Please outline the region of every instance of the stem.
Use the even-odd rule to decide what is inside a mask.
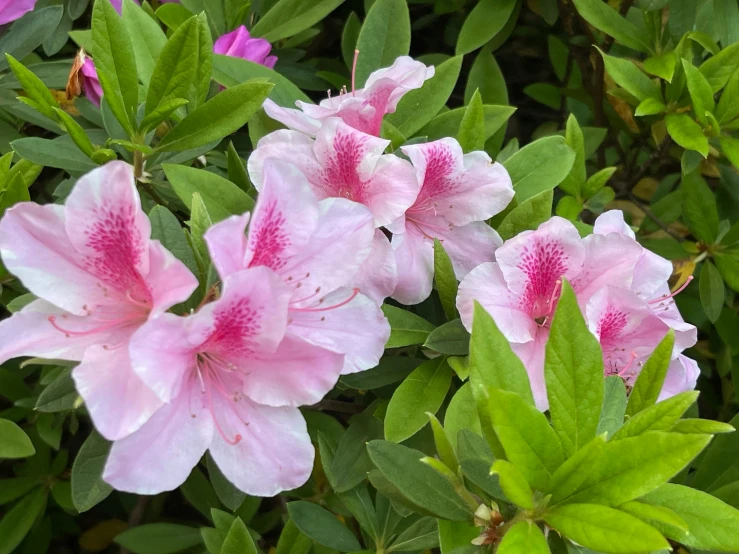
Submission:
[[[134,175],[136,180],[140,180],[143,174],[143,169],[145,160],[144,156],[142,152],[138,150],[134,150]]]

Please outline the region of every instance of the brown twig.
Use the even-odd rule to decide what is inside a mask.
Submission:
[[[128,524],[130,529],[141,524],[144,520],[145,515],[152,498],[151,496],[138,496],[137,500],[129,516]],[[128,550],[121,546],[120,554],[131,554],[129,550]]]
[[[677,234],[669,228],[669,226],[662,221],[644,204],[633,193],[629,192],[628,197],[636,207],[640,209],[643,213],[663,230],[667,234],[679,242],[683,242],[685,238]]]

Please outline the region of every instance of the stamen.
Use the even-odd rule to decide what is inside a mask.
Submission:
[[[68,337],[75,336],[84,336],[108,330],[124,323],[130,322],[142,319],[142,316],[138,315],[134,315],[114,320],[95,328],[85,331],[75,331],[63,328],[58,324],[56,322],[56,317],[52,315],[47,318],[54,328],[63,333]]]
[[[222,437],[228,444],[235,445],[239,443],[243,438],[240,434],[236,434],[233,440],[226,436],[222,428],[219,423],[214,411],[210,389],[209,387],[206,387],[206,396],[208,404],[208,408],[212,415],[213,419],[215,425],[217,430]]]
[[[556,282],[550,297],[547,301],[547,306],[549,306],[549,309],[546,315],[548,317],[554,311],[555,298],[561,290],[562,280],[558,279]]]
[[[354,54],[352,69],[351,81],[352,89],[352,95],[354,98],[355,94],[355,83],[356,69],[358,58],[359,53],[360,53],[358,49],[355,49]]]
[[[132,291],[128,290],[126,292],[126,299],[133,304],[143,307],[147,308],[148,310],[149,306],[150,308],[148,300],[137,300],[132,297],[131,292]]]
[[[673,298],[683,291],[690,283],[694,279],[691,274],[682,285],[678,289],[673,292],[664,295],[656,299],[648,301],[648,304],[653,304],[661,302],[669,298]]]
[[[295,304],[302,303],[311,299],[315,297],[320,294],[321,288],[322,287],[317,287],[314,293],[304,298],[297,300],[292,300],[291,299],[290,304]]]
[[[352,301],[360,292],[360,288],[354,288],[350,297],[343,301],[335,305],[331,306],[316,308],[298,308],[294,311],[313,312],[318,312],[327,311],[331,310],[336,309],[345,305]]]
[[[618,376],[623,378],[625,374],[633,364],[637,357],[636,353],[632,351],[631,354],[631,358],[627,364],[617,373]]]

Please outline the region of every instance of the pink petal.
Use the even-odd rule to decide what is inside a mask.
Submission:
[[[264,166],[264,179],[250,225],[245,263],[248,266],[267,266],[292,281],[304,275],[289,275],[291,259],[302,254],[317,226],[319,215],[318,202],[303,174],[292,164],[275,159],[268,159]]]
[[[271,55],[265,58],[263,63],[262,65],[271,69],[273,69],[275,65],[278,60],[277,56]]]
[[[402,56],[397,58],[391,67],[377,70],[368,77],[361,95],[384,114],[394,112],[398,102],[403,95],[411,90],[422,87],[425,81],[434,76],[435,72],[434,67],[428,67],[408,56]],[[385,99],[383,103],[380,99]]]
[[[320,401],[335,385],[344,366],[344,356],[310,344],[300,339],[287,335],[274,353],[261,355],[257,358],[250,358],[241,361],[241,366],[245,372],[244,378],[244,394],[256,402],[270,406],[297,406],[314,404]],[[322,316],[318,313],[316,319]]]
[[[214,405],[214,413],[227,435],[237,429],[242,438],[235,446],[227,442],[217,433],[210,447],[210,453],[221,471],[236,487],[250,495],[266,497],[274,496],[282,491],[295,489],[307,481],[313,468],[314,452],[303,415],[295,408],[262,406],[245,398],[226,406],[227,400],[220,398]]]
[[[156,240],[149,242],[149,272],[146,276],[146,282],[153,298],[152,313],[156,315],[188,299],[198,286],[198,280],[185,265]]]
[[[114,344],[118,342],[116,331],[112,329],[106,333],[90,333],[68,336],[53,325],[49,320],[50,315],[63,322],[64,328],[79,332],[84,332],[99,326],[99,323],[88,317],[72,315],[43,300],[35,300],[16,313],[0,322],[0,364],[11,358],[29,356],[76,361],[82,360],[85,352],[90,345],[107,343]]]
[[[582,243],[585,248],[585,261],[580,272],[572,281],[572,285],[582,306],[599,288],[609,285],[629,288],[632,282],[635,266],[642,253],[642,247],[632,239],[624,235],[612,233],[607,235],[591,234],[583,239]]]
[[[667,325],[675,331],[675,339],[674,352],[676,354],[687,348],[694,346],[697,341],[697,331],[696,327],[684,321],[673,299],[670,298],[671,294],[670,289],[667,283],[663,282],[648,303],[653,313],[663,321]]]
[[[118,440],[138,430],[163,404],[156,396],[133,371],[126,342],[116,348],[106,349],[100,346],[93,346],[87,350],[81,364],[74,369],[73,376],[78,391],[82,397],[97,429],[107,440]]]
[[[402,151],[410,158],[422,187],[414,204],[405,216],[421,222],[428,218],[440,217],[455,226],[459,226],[476,221],[485,220],[502,211],[510,202],[514,195],[510,177],[502,165],[491,162],[490,156],[483,152],[474,152],[464,155],[458,142],[452,138],[445,138],[433,142],[401,147]]]
[[[286,108],[280,106],[270,99],[266,99],[263,105],[263,108],[269,117],[283,124],[292,130],[300,132],[310,136],[315,136],[320,128],[320,123],[304,114],[301,110]]]
[[[696,386],[698,377],[700,376],[700,370],[696,361],[683,355],[680,355],[671,362],[663,387],[658,398],[658,402],[671,397],[682,392],[694,390]]]
[[[65,211],[63,206],[51,204],[43,206],[24,201],[10,208],[0,222],[0,250],[5,267],[23,282],[24,286],[34,294],[75,315],[86,315],[88,309],[110,302],[97,284],[101,281],[82,268],[83,260],[70,242],[65,229]]]
[[[457,305],[462,321],[467,329],[471,331],[475,299],[492,316],[497,326],[509,341],[520,343],[528,342],[534,339],[538,330],[538,325],[528,312],[520,307],[519,296],[511,292],[506,283],[498,263],[483,263],[470,272],[460,284],[457,300]]]
[[[148,243],[151,231],[150,221],[142,209],[131,166],[123,162],[113,161],[88,173],[78,181],[66,202],[65,228],[72,244],[84,257],[85,268],[99,279],[100,286],[110,295],[117,295],[121,300],[130,297],[148,301],[150,294],[142,275],[147,275],[149,267]]]
[[[353,296],[351,289],[340,289],[327,296],[321,306],[327,307],[337,305],[337,308],[319,312],[300,310],[291,310],[287,334],[299,337],[312,344],[340,354],[346,354],[342,374],[354,373],[375,367],[379,362],[390,333],[389,324],[376,302],[361,294],[357,295],[347,304],[342,303]]]
[[[395,255],[388,239],[380,229],[375,229],[371,250],[369,257],[365,260],[347,286],[358,288],[362,293],[370,298],[378,304],[382,304],[383,300],[392,295],[396,288],[398,277]]]
[[[434,260],[433,241],[423,235],[419,229],[412,224],[408,224],[405,233],[393,235],[392,245],[396,260],[398,275],[398,282],[392,297],[402,304],[409,305],[417,304],[429,297],[433,286],[434,266]]]
[[[495,252],[503,243],[498,233],[484,221],[476,221],[463,226],[457,227],[440,235],[440,239],[445,250],[451,259],[457,279],[461,280],[471,271],[480,264],[495,261]]]
[[[536,231],[526,231],[509,240],[496,251],[496,259],[509,289],[520,296],[520,308],[526,310],[535,318],[546,317],[551,311],[551,302],[554,292],[558,288],[557,281],[563,277],[571,280],[580,273],[585,259],[585,249],[576,228],[568,221],[559,217],[554,217],[540,225]]]
[[[267,40],[259,38],[252,38],[247,40],[244,46],[244,50],[240,57],[252,61],[263,65],[266,58],[269,54],[271,50],[271,45]]]
[[[144,495],[151,495],[175,489],[185,481],[212,441],[214,432],[213,418],[203,407],[202,395],[196,384],[190,384],[169,404],[163,406],[136,432],[114,443],[105,466],[103,479],[117,490]]]
[[[533,340],[525,343],[510,343],[514,352],[521,360],[528,374],[531,387],[537,409],[543,412],[547,410],[549,405],[546,389],[544,370],[545,355],[547,342],[549,333],[549,329],[544,327],[539,327]]]
[[[221,278],[225,278],[245,268],[245,262],[247,246],[247,240],[245,232],[250,216],[248,212],[240,216],[232,216],[211,226],[204,234],[204,239],[208,247],[212,261],[216,268]]]
[[[606,235],[610,233],[617,233],[635,239],[635,233],[626,223],[623,216],[623,212],[619,210],[610,210],[602,213],[595,221],[593,231],[596,234]]]
[[[34,9],[37,0],[5,0],[0,3],[0,26],[16,20]]]
[[[272,158],[286,160],[282,163],[289,163],[297,167],[306,177],[299,179],[300,185],[307,177],[311,187],[314,187],[311,177],[316,181],[321,170],[313,152],[314,140],[300,132],[287,130],[278,130],[267,135],[258,141],[257,147],[247,161],[247,167],[249,175],[257,190],[262,191],[265,178],[265,164],[267,160]],[[314,189],[314,193],[322,193],[321,189]]]

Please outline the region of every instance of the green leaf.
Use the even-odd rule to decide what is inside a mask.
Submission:
[[[36,49],[46,38],[52,34],[62,19],[63,11],[63,6],[50,6],[42,9],[36,9],[23,17],[20,23],[12,26],[3,35],[0,39],[0,52],[12,55],[16,59],[22,60]],[[6,59],[0,58],[0,71],[4,71],[9,67]]]
[[[194,274],[198,274],[198,269],[192,248],[188,242],[182,227],[175,215],[165,207],[156,204],[149,213],[149,217],[151,224],[151,238],[158,241],[178,259],[184,263]]]
[[[735,291],[739,291],[739,262],[733,254],[716,253],[714,257],[714,261],[726,284]]]
[[[458,356],[466,356],[469,352],[470,334],[466,329],[459,318],[458,318],[438,327],[430,333],[427,339],[424,343],[424,347],[443,354]]]
[[[519,521],[510,528],[504,536],[497,550],[497,554],[549,554],[550,550],[545,537],[540,528],[534,523],[530,521]]]
[[[205,102],[209,90],[212,70],[212,52],[213,45],[205,14],[201,12],[200,16],[194,16],[178,27],[166,43],[153,70],[151,81],[147,95],[145,112],[148,116],[179,99],[186,99],[193,110]]]
[[[268,97],[281,106],[294,107],[297,99],[311,104],[310,99],[294,84],[290,80],[273,70],[257,63],[237,57],[221,55],[215,55],[213,71],[215,80],[220,84],[227,87],[232,87],[253,79],[266,79],[274,85]]]
[[[499,476],[500,484],[506,496],[515,504],[521,508],[526,509],[533,509],[534,505],[533,500],[533,493],[527,482],[525,477],[517,467],[505,460],[496,460],[493,464],[490,471],[491,475],[496,474]]]
[[[456,521],[468,521],[472,515],[472,509],[456,492],[452,483],[434,469],[420,461],[424,453],[387,441],[374,440],[368,443],[367,448],[371,459],[383,476],[394,485],[401,494],[410,501],[438,517]]]
[[[731,552],[739,551],[739,535],[736,531],[739,526],[739,511],[707,493],[676,484],[665,484],[641,499],[645,503],[668,508],[688,524],[689,533],[680,535],[677,540],[686,545],[704,550]]]
[[[731,433],[735,432],[735,428],[729,424],[717,421],[711,420],[688,418],[678,420],[670,430],[676,432],[690,434],[714,434]]]
[[[507,240],[526,230],[536,230],[540,224],[546,222],[551,216],[552,212],[553,190],[547,190],[531,197],[521,203],[510,211],[505,217],[497,229],[499,234],[503,240]]]
[[[605,445],[605,435],[599,435],[579,450],[562,464],[554,473],[551,480],[551,490],[552,496],[550,504],[554,505],[573,494],[585,481],[591,475],[593,463],[601,459],[602,451]]]
[[[561,295],[555,313],[547,343],[544,368],[549,409],[553,428],[562,445],[565,457],[570,457],[585,444],[595,437],[603,404],[604,388],[602,352],[599,343],[586,324],[571,286],[567,281],[563,281]]]
[[[422,364],[409,375],[395,391],[388,405],[384,423],[385,438],[390,441],[401,442],[412,436],[427,424],[427,412],[434,414],[439,410],[451,383],[452,372],[443,356]]]
[[[343,503],[355,518],[360,525],[373,539],[377,540],[381,535],[379,529],[379,524],[373,503],[367,487],[364,483],[346,492],[339,495]]]
[[[439,536],[437,520],[431,517],[424,517],[419,519],[402,532],[389,546],[386,552],[401,552],[417,551],[434,548],[439,546]]]
[[[385,121],[395,126],[402,135],[408,137],[412,136],[434,119],[447,102],[456,84],[462,65],[462,56],[456,56],[445,61],[435,68],[435,73],[433,77],[425,82],[421,88],[409,91],[400,101],[395,112],[387,115]],[[461,116],[457,125],[448,135],[456,135],[463,116]],[[460,107],[461,113],[466,109]],[[358,57],[361,63],[362,54]]]
[[[655,115],[663,112],[666,108],[665,104],[661,101],[657,99],[653,98],[647,98],[640,102],[635,111],[634,115],[638,117],[643,116]]]
[[[133,527],[115,536],[115,542],[135,554],[172,554],[193,546],[202,544],[201,536],[198,528],[168,523],[154,523]]]
[[[323,20],[326,16],[341,4],[345,0],[278,0],[251,29],[252,36],[261,37],[273,43],[279,40],[293,36]]]
[[[686,59],[682,59],[683,66],[694,113],[695,113],[701,123],[705,126],[709,123],[706,115],[706,111],[713,112],[715,105],[711,86],[701,72],[696,68]]]
[[[481,435],[480,422],[470,384],[469,382],[463,385],[453,396],[445,413],[444,418],[444,429],[456,453],[459,430],[466,429]]]
[[[124,0],[122,7],[122,18],[129,35],[136,38],[132,43],[139,77],[144,87],[148,87],[151,80],[153,71],[162,50],[167,42],[167,38],[155,19],[151,17],[139,6],[132,1]]]
[[[234,521],[223,543],[220,554],[259,554],[253,540],[247,528],[241,518],[237,517]]]
[[[466,479],[478,487],[486,494],[493,498],[509,502],[500,486],[498,477],[490,475],[490,469],[495,460],[489,445],[480,435],[466,429],[461,429],[458,434],[458,457],[462,471]]]
[[[138,104],[138,78],[136,60],[132,44],[124,23],[110,2],[96,1],[93,8],[92,21],[92,36],[96,68],[106,101],[115,117],[131,137],[136,127],[136,115]]]
[[[84,129],[69,114],[58,108],[53,108],[53,111],[57,119],[70,136],[73,141],[84,154],[92,158],[95,152],[95,148]]]
[[[714,93],[722,89],[739,66],[739,42],[725,48],[717,54],[708,59],[700,65],[699,70],[709,82]]]
[[[626,59],[610,56],[600,51],[604,61],[605,69],[618,85],[641,101],[651,98],[661,101],[662,95],[659,86],[642,72],[634,63]]]
[[[449,320],[453,320],[458,317],[457,310],[455,305],[458,288],[458,284],[451,261],[442,244],[436,237],[434,240],[434,275],[436,286],[445,314]]]
[[[710,321],[714,323],[718,320],[724,304],[725,294],[725,287],[720,273],[710,260],[705,260],[700,273],[699,284],[699,288],[701,303],[706,314]]]
[[[454,109],[443,112],[435,117],[423,127],[417,131],[416,135],[427,137],[429,141],[434,140],[453,135],[457,132],[465,111],[464,107]],[[516,110],[516,108],[509,106],[504,106],[484,105],[483,110],[485,121],[485,133],[486,141],[492,140],[491,138],[504,127],[507,121]],[[440,68],[436,68],[438,73]]]
[[[420,364],[422,360],[406,357],[383,357],[375,368],[350,375],[342,376],[341,381],[346,385],[352,388],[360,390],[370,390],[380,388],[403,380]]]
[[[705,159],[708,155],[709,146],[708,141],[701,128],[691,117],[686,114],[669,114],[665,116],[665,123],[669,134],[678,145],[689,150],[693,150],[699,152]]]
[[[683,177],[681,186],[682,196],[682,215],[685,222],[697,239],[707,244],[713,243],[717,239],[719,224],[719,219],[715,196],[698,171]]]
[[[724,124],[729,122],[735,118],[739,113],[739,69],[732,74],[721,95],[715,114],[720,124]]]
[[[29,532],[36,521],[45,510],[47,499],[47,488],[41,488],[26,496],[11,509],[5,513],[0,523],[0,554],[10,554],[17,551],[14,549],[20,544]]]
[[[720,136],[719,141],[723,154],[731,163],[735,168],[739,166],[739,140],[733,138],[728,136]]]
[[[13,73],[25,92],[28,98],[34,101],[40,112],[47,117],[51,119],[56,119],[54,108],[58,108],[59,104],[49,90],[35,74],[14,58],[10,54],[6,54],[7,61]]]
[[[596,433],[598,435],[605,433],[610,437],[622,426],[626,412],[627,402],[627,391],[623,380],[616,375],[605,377],[605,385],[603,405]]]
[[[511,17],[516,6],[516,0],[480,0],[470,12],[463,24],[457,40],[456,55],[463,55],[473,51],[483,46],[501,32]]]
[[[250,181],[243,161],[234,146],[232,141],[230,140],[227,151],[228,175],[230,181],[234,183],[242,190],[250,194],[250,192],[256,192]]]
[[[381,68],[390,66],[399,56],[408,55],[411,39],[411,30],[408,6],[406,0],[376,0],[370,9],[360,31],[356,47],[360,52],[356,68],[356,87],[363,86],[371,72]]]
[[[640,52],[648,53],[652,50],[644,38],[644,33],[630,21],[620,16],[618,12],[600,0],[573,0],[574,5],[582,17],[595,28],[611,36],[623,45]]]
[[[97,167],[97,164],[79,150],[68,137],[61,137],[53,140],[35,137],[26,137],[12,142],[11,146],[18,155],[29,161],[42,166],[63,169],[69,172],[79,174],[88,172]]]
[[[363,481],[373,466],[366,449],[366,442],[383,437],[383,423],[376,418],[366,414],[360,414],[353,418],[349,427],[342,437],[336,449],[329,473],[332,479],[331,485],[337,493],[349,491]]]
[[[566,122],[565,140],[568,146],[572,149],[575,154],[575,159],[570,172],[560,184],[560,189],[577,198],[586,179],[584,140],[582,131],[574,115],[571,113]]]
[[[448,554],[454,552],[460,554],[478,551],[471,545],[471,541],[480,535],[480,529],[472,524],[464,522],[452,522],[444,520],[438,520],[439,541],[442,554]],[[460,548],[469,550],[454,550]]]
[[[254,208],[254,201],[241,189],[229,181],[209,171],[178,165],[163,164],[163,169],[172,187],[183,202],[190,209],[193,193],[200,193],[208,212],[215,223],[231,215],[239,215]]]
[[[485,141],[485,130],[483,105],[479,90],[477,90],[468,104],[457,135],[457,139],[462,148],[463,152],[467,153],[478,150],[483,150]]]
[[[192,149],[222,138],[236,131],[244,125],[262,105],[272,88],[272,84],[261,82],[248,82],[224,90],[191,112],[162,139],[155,150],[168,152]]]
[[[687,532],[688,528],[687,523],[670,509],[659,506],[655,506],[638,501],[631,501],[620,505],[618,509],[634,516],[659,530],[663,535],[673,530],[678,534],[682,536]]]
[[[213,220],[206,205],[203,200],[203,198],[199,192],[193,192],[191,200],[191,217],[189,222],[194,251],[197,253],[197,258],[202,266],[201,277],[201,282],[205,282],[208,278],[211,263],[210,258],[210,253],[204,238],[204,234],[213,225]]]
[[[426,416],[429,420],[431,426],[437,453],[441,461],[453,472],[457,471],[459,464],[457,460],[454,448],[440,422],[433,413],[427,412]]]
[[[330,548],[344,552],[360,550],[361,546],[355,537],[347,527],[338,520],[338,518],[323,508],[310,502],[296,501],[287,504],[289,514],[293,522],[303,533],[319,543]]]
[[[633,391],[631,392],[627,406],[626,414],[632,416],[650,406],[656,403],[663,385],[671,359],[674,342],[674,331],[670,330],[655,349],[641,370],[634,385]]]
[[[613,437],[612,440],[620,440],[628,437],[640,435],[648,431],[664,431],[669,430],[697,399],[699,393],[695,391],[686,391],[650,406],[635,414],[630,418],[626,422]]]
[[[381,308],[391,327],[391,333],[385,348],[393,348],[421,344],[428,338],[430,332],[434,330],[434,325],[417,315],[403,309],[384,304]]]
[[[590,198],[603,189],[605,185],[618,168],[616,167],[607,167],[600,170],[587,179],[582,190],[584,198]]]
[[[280,536],[277,546],[275,554],[307,554],[311,549],[313,545],[312,541],[300,531],[292,520],[288,520]]]
[[[78,398],[77,392],[75,388],[75,384],[70,371],[64,371],[53,381],[47,386],[39,396],[35,408],[38,411],[51,413],[56,412],[60,412],[73,409]]]
[[[361,20],[353,10],[349,15],[342,31],[341,44],[342,57],[347,68],[351,69],[352,68],[357,40],[361,29]]]
[[[489,408],[493,427],[505,451],[506,458],[520,469],[529,484],[535,489],[546,492],[548,490],[551,476],[564,460],[562,447],[558,438],[544,414],[515,394],[501,389],[489,388],[488,393],[490,397]]]
[[[638,519],[619,510],[593,504],[570,504],[557,507],[547,512],[544,517],[547,524],[564,536],[580,545],[602,552],[630,554],[637,552],[649,552],[664,549],[669,549],[670,545],[657,530]]]
[[[692,435],[659,431],[651,431],[638,436],[608,442],[599,450],[597,458],[590,459],[584,479],[568,498],[563,499],[568,503],[587,502],[616,506],[637,498],[653,490],[670,479],[685,467],[710,441],[711,435]],[[556,502],[562,500],[559,494],[552,499]]]
[[[35,449],[31,441],[24,431],[15,423],[6,419],[0,419],[0,459],[12,459],[29,457],[35,455]]]
[[[675,50],[647,58],[643,63],[643,67],[646,72],[659,77],[671,83],[673,78],[678,57]]]
[[[536,140],[509,157],[503,164],[509,173],[516,193],[516,200],[521,203],[539,193],[552,189],[562,182],[569,173],[575,159],[575,154],[567,145],[564,138],[559,136],[552,136]]]
[[[230,482],[223,474],[210,455],[206,455],[206,464],[208,471],[208,476],[213,488],[221,503],[232,511],[238,510],[244,503],[247,495]]]

